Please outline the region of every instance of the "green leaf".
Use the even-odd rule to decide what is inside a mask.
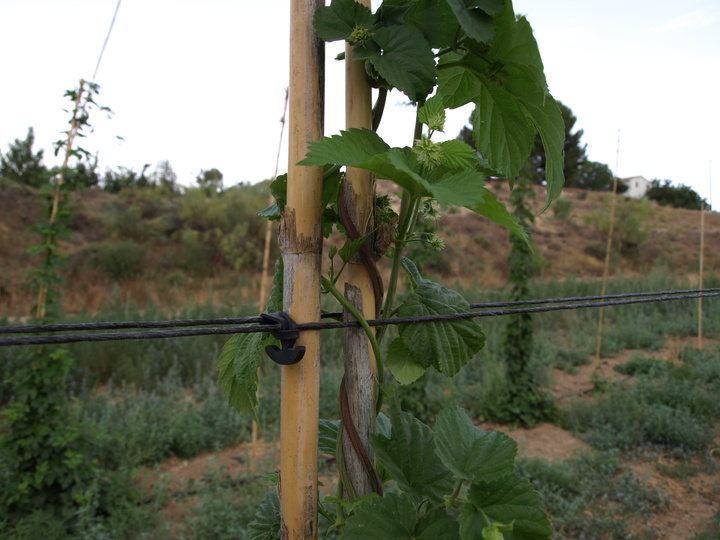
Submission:
[[[391,438],[378,434],[371,434],[371,444],[378,460],[397,483],[400,488],[409,495],[414,502],[419,504],[426,498],[439,504],[452,489],[452,481],[448,470],[437,458],[433,434],[430,428],[409,414],[401,411],[398,401],[395,399],[390,403],[389,414],[392,426]]]
[[[460,140],[453,139],[439,143],[443,150],[441,157],[441,165],[453,169],[473,169],[477,166],[478,162],[476,151],[471,146]],[[482,180],[482,176],[479,178]]]
[[[438,96],[434,96],[425,102],[423,106],[418,109],[418,120],[429,127],[429,129],[436,131],[443,132],[446,118],[445,111],[445,107],[442,98]]]
[[[459,319],[404,325],[400,327],[399,336],[412,356],[414,362],[424,367],[433,366],[444,375],[453,376],[485,345],[485,337],[479,326],[471,319]],[[398,317],[445,315],[469,312],[469,304],[459,293],[426,279],[421,279],[411,296],[399,307]],[[413,263],[407,259],[403,259],[403,266],[408,270]]]
[[[432,509],[419,518],[412,500],[405,494],[388,493],[384,496],[374,498],[369,502],[356,508],[355,513],[349,517],[339,539],[344,540],[385,540],[389,539],[398,540],[426,540],[453,539],[458,538],[458,523],[443,510],[437,509]]]
[[[466,0],[447,0],[460,25],[467,35],[479,42],[487,42],[493,39],[495,32],[495,24],[492,16],[494,13],[494,4],[498,2],[476,1],[468,3]],[[478,3],[481,7],[476,7]]]
[[[482,91],[482,84],[476,75],[460,63],[463,57],[456,53],[449,53],[442,58],[439,64],[438,77],[438,84],[437,95],[441,96],[446,107],[451,108],[457,108],[463,106],[476,100]]]
[[[410,351],[401,339],[397,338],[392,341],[388,347],[386,357],[386,362],[387,366],[395,378],[400,384],[405,385],[411,384],[425,373],[427,368],[415,362]]]
[[[358,251],[364,242],[366,238],[360,237],[353,241],[347,240],[341,247],[338,252],[341,259],[344,263],[349,263],[352,258]]]
[[[324,137],[320,140],[309,143],[309,151],[305,158],[297,165],[314,166],[323,166],[329,164],[336,164],[360,167],[378,155],[387,152],[390,148],[373,130],[352,128],[346,131],[341,131],[340,135],[334,135],[330,137]]]
[[[375,24],[374,17],[369,8],[353,0],[332,0],[329,6],[316,9],[313,22],[315,30],[318,36],[325,41],[348,40],[356,27],[361,27],[369,30]]]
[[[487,518],[498,524],[512,523],[512,530],[504,533],[505,540],[543,540],[549,538],[552,533],[547,516],[531,483],[514,473],[494,481],[471,484],[468,494],[468,503],[463,506],[460,516],[460,534],[463,539],[477,538],[475,532],[487,526]]]
[[[340,420],[335,420],[319,419],[319,440],[318,451],[323,454],[327,454],[332,456],[336,456],[337,440],[339,430]]]
[[[374,46],[354,48],[354,58],[367,60],[388,83],[402,91],[413,101],[418,101],[431,93],[435,85],[437,73],[434,54],[430,45],[420,31],[415,28],[406,26],[379,27],[372,37]]]
[[[252,521],[248,524],[247,531],[247,540],[280,540],[280,530],[281,526],[280,511],[280,503],[277,491],[272,491],[267,493]]]
[[[257,407],[258,403],[257,396],[258,380],[257,369],[262,359],[264,352],[264,341],[269,335],[265,333],[234,334],[224,345],[218,361],[219,385],[232,406],[242,413],[249,415],[256,421],[258,421]]]
[[[442,207],[456,206],[481,205],[485,200],[487,190],[483,187],[485,178],[483,174],[472,169],[466,169],[466,170],[445,176],[439,181],[431,184],[430,189],[433,196]]]
[[[440,48],[452,45],[455,36],[459,26],[447,2],[434,0],[416,0],[412,5],[404,18],[405,22],[414,26],[420,30],[433,48]]]
[[[507,228],[512,232],[518,235],[527,242],[529,241],[526,229],[520,225],[516,218],[509,213],[506,206],[498,200],[496,196],[490,191],[483,187],[484,191],[483,202],[472,205],[466,205],[467,208],[478,214],[483,216],[500,225]]]
[[[460,408],[454,407],[442,410],[436,419],[435,434],[438,455],[448,469],[459,478],[471,481],[492,481],[512,473],[517,452],[517,445],[513,439],[501,431],[486,432],[474,426],[467,414]]]
[[[513,95],[496,85],[485,80],[482,85],[482,90],[476,101],[476,107],[472,113],[473,135],[476,146],[481,153],[494,167],[501,171],[510,181],[514,180],[530,153],[535,135],[535,128]]]

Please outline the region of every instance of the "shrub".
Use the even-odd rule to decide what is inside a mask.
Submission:
[[[129,279],[136,276],[142,269],[146,251],[145,247],[133,241],[123,241],[114,243],[102,245],[96,253],[94,261],[97,267],[110,277],[114,279],[121,280]]]
[[[573,207],[572,202],[568,199],[564,197],[559,197],[552,205],[554,216],[557,219],[564,221],[568,221],[572,213]]]

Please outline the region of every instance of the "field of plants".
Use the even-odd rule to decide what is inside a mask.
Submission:
[[[545,403],[555,409],[553,444],[518,460],[520,473],[532,482],[552,520],[555,538],[664,538],[685,528],[687,538],[715,538],[719,530],[718,434],[720,377],[720,304],[709,299],[705,306],[705,350],[696,350],[697,302],[683,301],[606,308],[602,376],[590,382],[598,311],[584,310],[534,315],[536,338],[531,362],[533,378],[554,397]],[[217,387],[216,361],[225,338],[197,338],[76,344],[65,347],[75,362],[62,384],[74,399],[71,413],[94,436],[84,458],[96,459],[121,495],[107,520],[81,522],[82,538],[238,538],[243,536],[271,483],[266,475],[275,472],[279,406],[279,367],[264,361],[259,407],[262,448],[258,456],[248,446],[251,422],[229,406]],[[440,408],[456,404],[468,410],[475,422],[505,430],[526,444],[549,427],[524,430],[501,424],[506,417],[526,413],[532,424],[533,410],[507,412],[508,379],[501,350],[506,322],[502,316],[481,322],[488,341],[485,349],[452,379],[432,371],[416,385],[399,389],[401,406],[432,427]],[[68,317],[66,321],[158,320],[172,318],[209,318],[255,314],[255,304],[192,305],[175,312],[149,306],[143,311],[119,300],[96,314]],[[322,339],[321,418],[339,419],[338,390],[342,374],[341,338],[338,331],[325,331]],[[656,272],[644,279],[618,278],[611,281],[608,293],[682,289],[687,283],[666,272]],[[533,298],[593,295],[599,284],[588,279],[557,282],[538,281],[531,286]],[[10,377],[25,359],[17,347],[2,348],[0,399],[6,406],[13,390]],[[16,538],[40,538],[47,529],[49,516],[36,514],[14,532]],[[463,291],[470,302],[507,300],[507,289]],[[88,505],[100,505],[107,492],[100,482],[88,497]],[[692,493],[700,503],[690,509],[683,503]],[[322,461],[321,470],[331,473],[335,463]],[[566,383],[581,379],[582,392]]]

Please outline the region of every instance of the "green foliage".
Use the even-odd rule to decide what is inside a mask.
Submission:
[[[42,163],[44,151],[42,149],[36,152],[32,150],[35,140],[33,127],[29,127],[27,135],[24,140],[16,139],[9,147],[8,152],[4,155],[0,154],[0,176],[15,181],[20,182],[33,187],[39,188],[48,181],[50,174],[46,168]]]
[[[589,453],[563,462],[550,462],[540,459],[518,460],[518,473],[529,480],[539,495],[544,507],[553,518],[554,538],[585,538],[599,540],[609,538],[630,538],[630,526],[634,530],[650,516],[667,511],[669,500],[657,489],[636,478],[632,471],[620,465],[617,457],[611,454]]]
[[[554,202],[552,206],[554,217],[562,221],[569,222],[573,209],[573,205],[571,200],[564,197],[560,197]]]
[[[138,494],[130,488],[118,489],[129,480],[121,474],[108,470],[101,461],[97,449],[104,436],[99,431],[80,422],[77,409],[66,398],[63,381],[72,362],[65,351],[59,350],[52,353],[37,354],[29,353],[24,356],[25,367],[17,371],[11,380],[16,398],[5,411],[5,430],[0,437],[2,476],[0,492],[0,518],[13,524],[37,511],[43,511],[62,521],[68,533],[77,529],[82,511],[97,517],[111,515],[124,504],[137,502]]]
[[[650,232],[647,226],[647,220],[652,217],[654,210],[647,200],[636,201],[623,197],[619,197],[616,204],[613,241],[619,248],[621,255],[632,257],[637,256],[639,249],[650,240]],[[610,201],[606,198],[603,202],[602,207],[596,212],[587,217],[588,222],[594,226],[600,233],[607,234],[610,224],[610,211],[609,207]]]
[[[708,212],[711,208],[707,201],[690,187],[685,185],[673,186],[670,180],[661,181],[657,179],[652,181],[652,185],[646,194],[646,196],[649,200],[657,202],[663,206],[671,206],[677,208],[683,208],[693,210],[700,210],[703,205]]]
[[[715,397],[720,389],[720,371],[713,359],[717,353],[696,353],[688,351],[682,366],[648,370],[647,376],[635,371],[640,377],[636,383],[623,382],[612,385],[604,395],[598,396],[593,403],[575,401],[568,411],[566,421],[571,428],[585,434],[585,438],[592,444],[601,449],[617,448],[622,450],[649,449],[659,448],[682,454],[706,449],[712,443],[713,433],[710,427],[720,414],[720,405]]]
[[[118,280],[126,280],[135,277],[141,272],[146,253],[146,247],[133,241],[128,240],[101,245],[94,258],[94,264],[109,277]]]
[[[614,180],[614,176],[607,164],[586,160],[579,168],[577,179],[575,187],[595,191],[612,191]],[[621,192],[620,188],[618,191]]]

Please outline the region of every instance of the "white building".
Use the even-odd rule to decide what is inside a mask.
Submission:
[[[646,194],[648,190],[652,185],[652,182],[641,176],[635,176],[619,180],[627,186],[627,190],[623,194],[624,196],[637,199],[642,199]]]

